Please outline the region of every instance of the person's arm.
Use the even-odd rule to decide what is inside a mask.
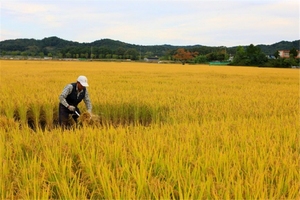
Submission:
[[[92,108],[91,99],[90,101],[88,90],[86,89],[85,95],[84,99],[83,99],[87,109],[90,114],[92,112]]]
[[[67,96],[72,92],[73,88],[74,87],[70,84],[68,84],[63,90],[59,97],[59,99],[60,103],[66,107],[67,109],[69,105],[66,100]]]

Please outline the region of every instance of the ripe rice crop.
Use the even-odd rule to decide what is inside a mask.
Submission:
[[[79,62],[37,61],[1,61],[0,148],[0,199],[93,199],[97,198],[114,199],[300,199],[299,146],[299,71],[294,69],[273,69],[269,68],[192,65],[156,64],[123,62]],[[88,88],[93,105],[93,112],[96,117],[92,124],[87,124],[77,128],[64,130],[57,126],[58,110],[58,97],[66,84],[74,82],[79,75],[87,76],[90,87]],[[86,112],[83,101],[80,105],[81,112]]]

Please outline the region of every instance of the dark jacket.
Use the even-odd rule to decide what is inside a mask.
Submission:
[[[78,83],[72,83],[73,89],[71,93],[67,96],[66,101],[67,101],[69,105],[73,105],[73,106],[77,107],[78,104],[84,99],[86,92],[86,88],[83,88],[83,93],[82,91],[78,97],[77,96],[78,91],[76,90],[77,84]]]

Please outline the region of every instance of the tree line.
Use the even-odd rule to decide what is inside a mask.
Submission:
[[[238,47],[232,62],[231,65],[250,66],[272,67],[279,67],[288,68],[292,66],[299,66],[299,58],[297,58],[298,54],[298,50],[294,47],[289,50],[289,57],[287,58],[281,58],[278,50],[274,52],[274,54],[269,58],[262,52],[260,48],[251,44],[246,48],[242,47]]]
[[[49,37],[41,40],[29,39],[6,40],[0,42],[0,53],[2,57],[10,57],[8,56],[25,58],[32,57],[38,57],[42,58],[47,57],[51,57],[55,59],[61,59],[65,58],[76,59],[119,59],[142,60],[145,58],[157,57],[161,60],[172,61],[178,61],[184,64],[187,63],[207,63],[213,61],[231,61],[231,65],[281,67],[289,67],[295,65],[299,65],[299,60],[292,55],[299,50],[299,40],[291,42],[283,41],[270,45],[259,45],[255,46],[251,44],[247,46],[227,47],[223,46],[217,47],[211,47],[199,45],[187,46],[157,45],[149,46],[129,44],[124,42],[107,39],[98,40],[90,43],[80,43],[61,39],[57,37]],[[278,54],[278,50],[290,50],[291,54],[290,58],[280,58]]]

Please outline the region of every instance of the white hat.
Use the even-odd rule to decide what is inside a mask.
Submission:
[[[82,86],[87,87],[89,86],[87,80],[87,78],[86,77],[81,75],[82,76],[79,76],[77,80]]]

